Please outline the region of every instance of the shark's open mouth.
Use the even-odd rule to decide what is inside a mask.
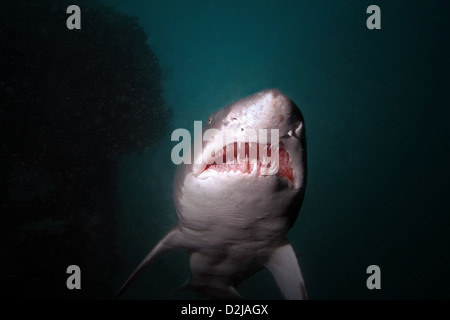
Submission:
[[[244,174],[263,175],[273,175],[277,174],[287,178],[293,182],[293,170],[289,163],[289,154],[285,148],[280,145],[273,149],[270,144],[263,145],[256,143],[236,143],[225,146],[210,160],[202,172],[212,171],[221,172],[239,172]],[[278,157],[276,157],[276,152],[278,152]]]

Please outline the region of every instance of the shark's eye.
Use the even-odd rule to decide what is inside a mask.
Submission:
[[[212,115],[211,115],[208,120],[208,123],[211,124],[212,120]]]

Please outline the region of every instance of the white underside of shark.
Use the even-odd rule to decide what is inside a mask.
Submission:
[[[247,148],[247,152],[238,159],[238,155],[230,152],[232,145],[227,145],[220,139],[211,139],[204,141],[201,155],[193,153],[194,159],[213,157],[210,151],[216,150],[216,160],[222,159],[221,151],[236,161],[225,165],[213,159],[208,163],[183,164],[178,167],[174,182],[174,199],[179,219],[179,224],[154,247],[118,292],[118,296],[142,269],[164,253],[177,248],[185,248],[190,254],[191,275],[186,287],[203,293],[206,297],[216,299],[242,299],[236,288],[243,281],[263,268],[267,268],[273,276],[285,299],[307,299],[305,284],[296,255],[287,238],[287,234],[297,217],[303,200],[306,183],[306,148],[304,119],[298,107],[286,96],[278,90],[270,89],[245,98],[219,110],[210,117],[203,130],[217,129],[223,132],[235,132],[236,147]],[[279,129],[279,139],[276,151],[280,156],[279,163],[268,166],[261,165],[261,158],[249,159],[248,149],[261,141],[250,141],[243,138],[248,130]],[[258,144],[258,150],[268,145]]]

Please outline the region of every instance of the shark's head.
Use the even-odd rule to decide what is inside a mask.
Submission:
[[[278,179],[285,182],[291,188],[299,189],[304,185],[305,155],[305,134],[303,117],[298,107],[286,96],[278,90],[271,89],[260,92],[221,109],[211,115],[203,129],[203,144],[194,155],[195,164],[192,168],[192,173],[196,178],[213,181],[220,178],[226,173],[232,173],[236,178],[251,179]]]
[[[176,206],[182,222],[188,223],[205,215],[213,216],[215,212],[235,216],[239,210],[247,212],[256,210],[249,216],[259,220],[261,211],[270,210],[281,215],[296,215],[299,211],[306,183],[306,158],[305,127],[302,114],[297,106],[283,93],[274,89],[269,89],[240,100],[219,110],[211,115],[203,128],[201,148],[197,148],[193,153],[194,164],[180,166],[176,176],[174,193]],[[286,211],[297,211],[290,214]]]

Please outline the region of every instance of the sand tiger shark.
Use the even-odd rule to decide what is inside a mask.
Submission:
[[[214,299],[243,299],[235,288],[243,281],[263,268],[267,268],[273,276],[282,294],[285,299],[308,299],[304,281],[295,252],[287,238],[287,234],[297,218],[304,198],[306,182],[306,148],[304,119],[300,110],[286,95],[276,89],[268,89],[244,98],[213,113],[203,128],[203,134],[210,128],[216,132],[232,132],[234,141],[227,145],[223,140],[209,134],[209,139],[203,138],[201,152],[193,153],[194,160],[204,160],[178,166],[174,181],[174,201],[179,220],[178,225],[165,236],[149,253],[117,293],[117,298],[141,270],[162,255],[176,248],[185,248],[190,254],[191,276],[185,287],[203,293],[206,297]],[[257,137],[244,134],[250,130],[268,130],[277,129],[278,141],[263,144]],[[264,163],[260,152],[249,152],[256,149],[278,154],[278,160]],[[230,158],[235,161],[224,161]]]

